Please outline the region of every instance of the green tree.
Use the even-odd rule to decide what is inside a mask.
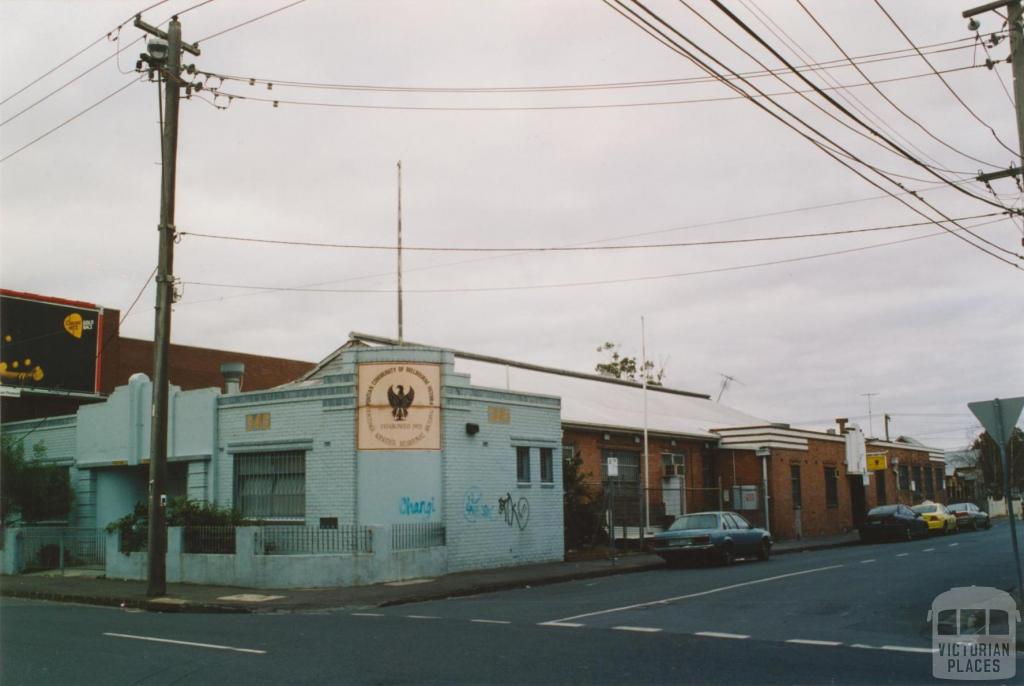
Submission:
[[[608,361],[596,364],[595,369],[599,374],[629,381],[640,383],[643,378],[640,369],[641,365],[648,384],[653,385],[661,385],[666,371],[663,366],[657,369],[653,361],[649,360],[639,365],[636,358],[623,355],[619,352],[620,344],[612,342],[605,342],[596,349],[598,353],[610,353]]]
[[[19,519],[26,522],[34,522],[50,520],[66,520],[70,513],[74,495],[70,482],[68,469],[44,461],[46,456],[45,444],[41,442],[34,445],[32,459],[26,459],[24,453],[24,442],[22,438],[5,435],[0,437],[0,520],[5,525]]]
[[[975,439],[971,448],[976,451],[977,459],[985,483],[994,497],[1002,498],[1004,493],[1003,482],[1003,470],[998,447],[986,431]],[[1009,443],[1005,448],[1010,471],[1010,483],[1012,488],[1020,491],[1024,490],[1024,432],[1019,428],[1015,428],[1011,436]]]
[[[577,550],[588,545],[593,545],[603,540],[603,507],[600,495],[594,488],[586,483],[586,478],[591,474],[582,472],[582,459],[574,449],[566,449],[563,454],[563,493],[565,546],[567,550]]]

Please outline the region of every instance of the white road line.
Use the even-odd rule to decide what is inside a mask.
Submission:
[[[211,649],[224,650],[252,654],[266,654],[266,651],[228,646],[175,640],[153,637],[123,634],[110,632],[104,632],[103,635],[112,637],[153,642],[163,643]]]
[[[850,646],[851,648],[868,649],[875,649],[875,647],[870,645],[862,644],[851,644]]]
[[[904,552],[896,555],[896,557],[905,557],[909,555],[909,553],[908,552]]]
[[[935,548],[927,548],[922,551],[923,552],[934,552],[935,550]]]
[[[559,621],[549,621],[537,624],[540,626],[565,627],[563,628],[579,628],[585,625],[578,623],[565,622]]]
[[[787,639],[785,643],[797,644],[821,646],[838,646],[842,645],[842,642],[821,640],[803,639]]]
[[[950,547],[955,547],[959,545],[959,543],[951,543],[947,546]]]
[[[876,562],[876,559],[866,559],[861,561],[862,564],[872,563]]]
[[[895,651],[900,652],[935,654],[939,651],[936,649],[922,648],[917,647],[899,646],[885,645],[880,647],[883,650]]]
[[[441,619],[437,616],[419,615],[405,615],[406,618],[415,619]]]
[[[750,638],[749,635],[738,634],[719,632],[705,632],[695,632],[695,635],[699,636],[708,637],[728,639],[736,639],[741,640]]]
[[[350,616],[367,617],[383,617],[386,615],[379,613],[370,613],[358,612],[350,613]]]
[[[621,625],[623,626],[615,626],[611,628],[615,630],[648,633],[657,633],[662,631],[662,629],[653,627],[631,626]]]
[[[501,620],[479,619],[471,619],[470,621],[475,623],[490,624],[500,624],[504,625],[511,624],[511,621]]]
[[[843,564],[833,565],[763,578],[729,585],[698,592],[652,601],[591,612],[553,620],[543,623],[557,625],[566,623],[572,620],[623,611],[658,605],[663,605],[682,600],[704,596],[743,587],[830,570],[841,568]]]

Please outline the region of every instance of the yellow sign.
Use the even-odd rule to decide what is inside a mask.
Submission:
[[[77,339],[81,339],[83,331],[83,317],[78,313],[73,313],[64,318],[63,324],[66,332],[68,333]]]
[[[887,453],[878,453],[876,454],[867,454],[867,469],[870,471],[881,471],[887,469]]]
[[[488,406],[488,419],[489,423],[502,424],[510,424],[510,409],[506,407],[496,406]]]
[[[246,426],[245,430],[248,432],[257,431],[265,431],[271,428],[271,413],[246,414]]]
[[[359,365],[358,382],[358,427],[357,450],[441,450],[440,364],[382,363]]]

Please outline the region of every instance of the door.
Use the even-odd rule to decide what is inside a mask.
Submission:
[[[852,525],[854,529],[859,529],[864,523],[866,516],[866,498],[862,475],[848,475],[848,482],[851,501]]]

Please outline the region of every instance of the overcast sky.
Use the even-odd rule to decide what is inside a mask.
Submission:
[[[643,314],[649,358],[664,366],[666,385],[718,395],[723,373],[735,377],[722,401],[750,414],[818,429],[845,415],[881,435],[882,412],[893,415],[892,431],[945,449],[966,445],[977,432],[968,401],[1024,395],[1024,311],[1021,228],[992,205],[1021,206],[1014,181],[950,184],[1018,161],[1007,40],[987,49],[999,64],[991,71],[960,14],[971,3],[882,0],[882,4],[963,101],[961,105],[875,3],[804,0],[809,15],[796,0],[722,0],[734,13],[792,64],[829,62],[833,68],[806,72],[817,86],[864,84],[812,16],[906,116],[867,85],[829,91],[840,104],[933,170],[906,160],[818,95],[792,95],[808,87],[793,76],[752,78],[740,88],[781,95],[773,100],[825,135],[874,186],[722,83],[693,80],[706,74],[599,1],[307,1],[201,43],[201,57],[184,56],[200,70],[244,79],[199,78],[208,88],[181,106],[176,225],[181,232],[331,244],[394,245],[396,238],[396,161],[402,160],[404,242],[407,247],[514,248],[642,245],[771,237],[883,227],[965,216],[971,245],[933,224],[831,236],[707,246],[517,254],[404,252],[405,336],[410,340],[582,371],[592,371],[605,340],[639,356]],[[2,287],[87,301],[126,311],[156,265],[160,170],[157,85],[137,82],[43,139],[12,153],[132,81],[141,41],[41,102],[35,103],[143,34],[128,23],[104,37],[145,5],[135,2],[1,0],[0,7],[0,143]],[[184,282],[171,333],[175,343],[318,361],[355,331],[396,336],[396,252],[242,242],[185,236],[176,248],[175,275]],[[763,69],[677,0],[651,0],[647,7],[728,68],[745,74]],[[186,41],[196,41],[288,4],[291,0],[215,0],[180,15]],[[691,7],[771,70],[785,67],[710,2],[695,0]],[[123,335],[152,339],[154,291],[151,283],[122,325]],[[479,93],[471,89],[620,84],[663,80],[675,83],[637,87]],[[144,13],[156,25],[199,0],[169,0]],[[395,91],[295,87],[279,81],[413,88]],[[90,49],[20,93],[24,86],[101,37]],[[888,196],[902,190],[861,163],[876,166],[918,196]],[[1003,25],[991,12],[980,18],[985,38]],[[899,244],[792,261],[917,237]]]

